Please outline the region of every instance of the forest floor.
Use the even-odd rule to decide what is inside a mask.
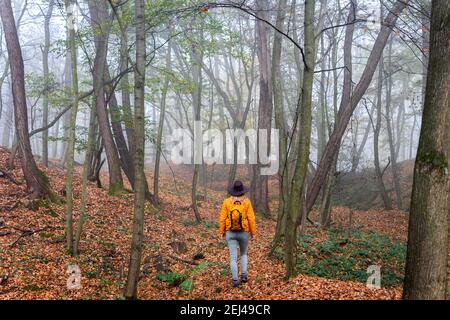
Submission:
[[[190,205],[190,182],[179,178],[175,180],[168,174],[161,178],[161,207],[157,210],[147,204],[145,219],[145,234],[139,295],[140,299],[401,299],[401,284],[371,290],[364,282],[329,279],[313,275],[320,274],[320,268],[309,268],[307,272],[285,281],[283,261],[268,256],[275,229],[275,220],[257,217],[257,235],[249,250],[249,282],[236,289],[231,288],[228,264],[228,249],[225,242],[219,239],[217,224],[218,213],[225,193],[208,190],[207,197],[198,202],[203,222],[196,225]],[[9,173],[21,184],[17,185],[5,176],[0,176],[0,299],[121,299],[125,281],[130,249],[133,208],[133,196],[130,192],[114,197],[109,196],[106,190],[97,188],[94,184],[88,184],[88,219],[85,224],[80,245],[81,252],[78,258],[70,257],[65,251],[64,225],[65,205],[48,204],[35,211],[26,208],[26,189],[18,160],[15,169]],[[333,209],[334,228],[340,232],[333,239],[342,239],[342,232],[358,230],[359,236],[349,233],[343,241],[331,241],[333,234],[313,226],[308,227],[301,241],[302,248],[309,248],[313,258],[328,255],[334,257],[333,252],[342,252],[352,238],[361,240],[361,232],[375,232],[379,235],[385,235],[397,243],[405,243],[407,231],[407,215],[400,211],[357,211],[339,207]],[[62,197],[65,186],[65,171],[59,168],[43,169],[48,176],[55,191]],[[81,270],[81,289],[71,290],[67,289],[68,265],[78,265]],[[80,206],[81,184],[81,168],[77,168],[74,184],[75,210]],[[6,168],[10,152],[0,148],[0,168]],[[148,173],[149,186],[152,178]]]

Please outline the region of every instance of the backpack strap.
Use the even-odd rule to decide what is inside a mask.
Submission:
[[[242,212],[239,211],[239,222],[241,229],[242,231],[243,229],[242,220],[242,216],[243,216]]]

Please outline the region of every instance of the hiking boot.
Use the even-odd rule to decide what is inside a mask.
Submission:
[[[237,288],[239,285],[239,280],[233,280],[233,288]]]
[[[242,274],[244,275],[241,275],[241,282],[243,283],[247,283],[248,281],[248,275],[244,274],[246,275]]]

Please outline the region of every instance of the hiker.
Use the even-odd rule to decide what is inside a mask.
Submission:
[[[241,260],[241,282],[245,284],[248,280],[247,265],[247,256],[249,239],[253,240],[256,232],[256,227],[255,216],[251,202],[245,195],[249,190],[245,187],[241,181],[237,180],[229,190],[230,197],[224,200],[220,214],[220,233],[222,240],[227,240],[230,254],[230,265],[232,274],[233,286],[238,288],[239,284],[237,258],[237,248],[239,244]]]

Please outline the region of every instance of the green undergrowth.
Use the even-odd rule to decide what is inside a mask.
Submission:
[[[381,267],[381,285],[386,287],[399,285],[403,282],[406,253],[406,245],[398,240],[393,240],[388,236],[373,232],[367,232],[356,229],[349,230],[341,229],[329,229],[326,240],[321,241],[317,240],[314,233],[301,235],[297,238],[298,249],[295,268],[296,272],[309,275],[332,279],[336,279],[346,281],[356,281],[365,283],[370,275],[367,272],[368,267],[372,265],[376,265]],[[279,259],[283,259],[283,253],[282,249],[277,249],[274,256]]]
[[[194,287],[195,276],[204,271],[211,266],[211,263],[203,262],[181,273],[176,272],[158,273],[156,277],[158,280],[167,283],[171,287],[177,287],[180,289],[180,293],[187,292],[191,292]]]

